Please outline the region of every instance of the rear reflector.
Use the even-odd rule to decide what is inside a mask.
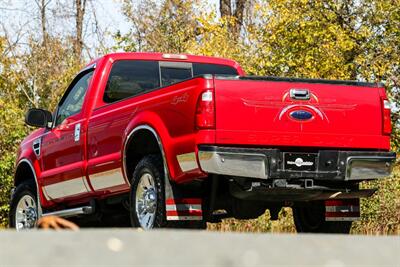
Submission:
[[[359,199],[346,199],[342,200],[326,200],[325,203],[325,220],[328,221],[354,221],[359,219],[360,217],[360,206]]]
[[[198,100],[196,110],[196,120],[195,124],[197,129],[211,129],[215,128],[215,106],[214,95],[212,90],[207,90],[203,92],[202,92]]]
[[[391,120],[391,106],[390,101],[385,98],[382,98],[382,104],[383,124],[383,128],[382,130],[384,135],[390,135],[392,131]]]

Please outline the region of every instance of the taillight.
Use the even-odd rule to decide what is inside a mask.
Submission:
[[[386,135],[390,135],[392,131],[391,120],[391,105],[389,100],[385,98],[382,98],[382,105],[383,123],[383,134]]]
[[[200,94],[197,104],[196,111],[196,125],[197,129],[210,129],[215,128],[215,104],[213,90],[206,90]]]

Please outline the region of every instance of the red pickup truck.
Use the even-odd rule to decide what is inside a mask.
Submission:
[[[18,230],[34,227],[38,218],[47,215],[75,218],[82,221],[94,219],[101,221],[117,214],[129,220],[132,226],[146,229],[164,227],[205,228],[207,222],[216,222],[228,217],[243,219],[256,218],[269,209],[272,219],[277,219],[281,207],[292,206],[296,228],[300,232],[349,232],[352,220],[357,219],[360,213],[359,198],[372,196],[374,189],[360,190],[358,186],[361,181],[384,178],[390,175],[396,154],[390,151],[390,107],[383,85],[364,82],[247,76],[235,61],[211,57],[152,53],[116,53],[106,55],[92,62],[76,76],[61,99],[54,113],[40,109],[30,109],[26,116],[26,124],[40,128],[32,133],[21,143],[18,154],[10,212],[10,226]]]

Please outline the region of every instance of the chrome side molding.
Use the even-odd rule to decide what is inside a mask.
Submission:
[[[94,208],[91,206],[85,206],[81,207],[69,209],[46,213],[41,216],[57,216],[65,218],[80,215],[86,215],[91,214],[94,212]]]
[[[177,160],[182,171],[185,172],[194,170],[199,168],[198,164],[197,163],[196,156],[195,152],[192,152],[188,153],[177,155]]]

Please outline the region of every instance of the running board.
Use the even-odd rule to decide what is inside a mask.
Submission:
[[[91,206],[84,206],[82,207],[69,209],[52,212],[46,213],[45,213],[41,216],[57,216],[65,218],[80,215],[86,215],[91,214],[94,212],[94,208]]]

